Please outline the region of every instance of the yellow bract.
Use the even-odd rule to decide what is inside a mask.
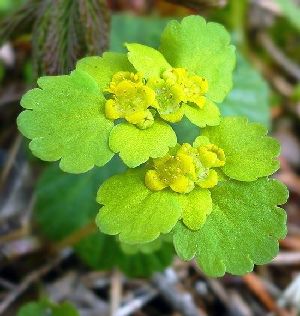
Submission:
[[[163,77],[168,84],[177,84],[181,89],[183,93],[184,97],[182,101],[185,102],[193,102],[201,108],[205,105],[206,99],[204,95],[208,92],[208,83],[206,79],[195,75],[191,75],[186,69],[182,68],[173,68],[164,72]]]
[[[184,144],[179,147],[174,155],[168,154],[161,158],[153,159],[153,165],[154,169],[148,170],[145,176],[145,183],[148,188],[154,191],[158,191],[163,189],[169,187],[174,191],[180,193],[189,193],[194,189],[195,184],[203,188],[211,188],[218,184],[218,173],[211,167],[222,167],[225,163],[225,155],[222,149],[213,144],[202,145],[197,148],[192,147],[190,144]]]
[[[191,102],[202,108],[205,104],[206,100],[205,95],[208,89],[208,84],[206,79],[200,77],[189,73],[185,68],[173,68],[162,73],[162,78],[151,78],[146,82],[141,73],[134,73],[123,71],[117,72],[113,77],[106,91],[111,94],[105,105],[105,111],[106,117],[112,120],[123,118],[142,129],[150,127],[154,121],[153,113],[155,109],[162,119],[173,123],[181,120],[184,114],[182,107],[183,103]],[[153,109],[152,113],[149,108]]]
[[[151,106],[155,106],[155,95],[154,91],[145,85],[142,81],[140,75],[124,72],[120,72],[114,75],[108,91],[114,94],[112,98],[106,101],[105,110],[106,117],[113,120],[120,118],[124,118],[129,122],[137,125],[141,128],[146,128],[151,126],[154,121],[153,115],[148,108]]]
[[[204,165],[209,168],[214,167],[219,167],[224,166],[225,162],[225,156],[224,151],[215,145],[213,144],[207,144],[209,145],[201,146],[198,149],[198,150],[200,157],[201,160]]]

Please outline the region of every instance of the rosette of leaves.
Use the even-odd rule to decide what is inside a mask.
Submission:
[[[34,213],[34,219],[41,233],[48,239],[56,242],[60,241],[93,222],[97,212],[97,205],[95,197],[99,184],[109,177],[126,169],[119,159],[115,157],[104,167],[100,169],[95,169],[84,174],[78,175],[64,173],[55,165],[48,167],[41,176],[36,189],[37,200]],[[75,252],[84,263],[93,269],[102,270],[108,270],[117,267],[128,276],[137,277],[146,277],[151,276],[154,272],[161,271],[171,264],[175,254],[173,244],[169,237],[163,236],[153,242],[137,245],[132,245],[121,243],[116,236],[109,236],[99,232],[92,232],[77,243],[74,247]]]
[[[279,168],[278,156],[280,149],[278,142],[267,135],[267,129],[258,123],[249,123],[247,119],[239,117],[229,117],[221,120],[219,126],[205,127],[192,146],[187,144],[173,148],[166,156],[154,160],[146,166],[114,176],[105,181],[98,191],[97,200],[102,206],[97,217],[96,221],[102,232],[112,235],[119,235],[120,240],[127,243],[136,244],[153,241],[161,235],[172,232],[175,248],[180,258],[190,261],[194,256],[197,263],[206,274],[212,276],[221,276],[226,272],[239,275],[251,271],[255,264],[263,264],[271,260],[278,253],[278,239],[284,238],[286,231],[286,215],[283,209],[277,206],[285,203],[288,195],[287,189],[278,181],[267,178]]]
[[[78,62],[76,68],[70,75],[41,77],[38,81],[38,88],[31,90],[23,97],[21,104],[26,110],[18,117],[18,126],[23,135],[30,139],[30,148],[34,154],[42,160],[51,161],[60,160],[61,170],[72,173],[86,172],[94,166],[104,166],[117,152],[128,167],[136,167],[152,158],[163,157],[171,147],[175,147],[177,140],[176,135],[170,124],[179,121],[184,117],[197,126],[201,127],[218,125],[220,121],[220,114],[216,103],[222,102],[232,87],[232,73],[235,63],[234,47],[230,43],[230,37],[222,25],[207,22],[200,16],[185,17],[181,22],[171,21],[162,34],[159,50],[139,44],[127,44],[128,54],[107,52],[101,57],[86,57]]]

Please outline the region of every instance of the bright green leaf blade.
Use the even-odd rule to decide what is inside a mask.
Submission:
[[[70,316],[79,316],[79,314],[76,309],[71,303],[65,302],[58,305],[42,300],[44,301],[36,302],[32,302],[28,303],[21,307],[17,314],[17,316]]]
[[[184,105],[184,113],[187,118],[194,124],[200,127],[210,126],[214,126],[219,124],[220,120],[220,112],[218,107],[211,101],[207,99],[206,103],[202,109],[195,105],[189,104],[191,105]]]
[[[37,199],[34,212],[34,219],[37,224],[39,229],[43,235],[52,240],[58,241],[64,238],[93,221],[97,213],[98,205],[95,200],[95,197],[100,184],[111,176],[125,170],[125,166],[118,157],[114,157],[104,168],[96,168],[84,174],[76,175],[65,173],[60,170],[57,165],[52,165],[45,170],[39,180],[36,191],[36,195]]]
[[[107,88],[114,74],[119,71],[134,71],[134,69],[127,59],[127,55],[125,54],[109,52],[105,52],[102,57],[96,56],[86,57],[78,61],[77,66],[76,64],[76,69],[83,71],[89,74],[97,83],[101,91]]]
[[[159,121],[155,121],[153,125],[150,128],[142,130],[131,124],[123,123],[116,125],[111,132],[109,140],[109,145],[112,151],[119,154],[125,164],[131,168],[134,168],[147,161],[150,157],[155,158],[164,156],[168,151],[169,147],[173,147],[176,145],[177,141],[176,135],[172,128],[166,123]]]
[[[270,126],[269,92],[268,86],[266,82],[256,70],[246,60],[242,55],[238,55],[236,71],[234,71],[233,78],[233,89],[224,101],[220,106],[221,115],[228,116],[233,115],[246,116],[251,121],[260,123],[268,127]]]
[[[109,148],[108,143],[109,133],[113,127],[113,123],[105,118],[102,111],[105,100],[98,88],[94,80],[83,72],[75,71],[70,75],[64,76],[42,77],[37,81],[41,89],[34,89],[25,94],[20,104],[27,109],[20,114],[17,121],[19,129],[25,137],[33,140],[30,143],[30,148],[35,156],[46,161],[55,161],[61,159],[60,166],[62,170],[72,173],[81,173],[90,170],[94,165],[99,166],[103,166],[112,158],[113,154]]]
[[[160,249],[162,245],[162,238],[160,237],[151,242],[146,243],[134,244],[130,244],[122,242],[118,242],[120,243],[120,247],[124,253],[129,254],[129,255],[136,254],[140,252],[146,254],[150,254]]]
[[[222,276],[226,272],[239,275],[252,271],[254,264],[265,264],[274,258],[278,251],[278,239],[284,238],[286,233],[286,212],[277,206],[286,202],[288,194],[286,187],[278,181],[262,178],[254,182],[240,182],[232,180],[224,182],[212,190],[213,210],[200,230],[196,231],[191,231],[182,223],[177,224],[174,231],[174,242],[178,255],[185,260],[191,260],[195,255],[197,263],[208,276]]]
[[[174,251],[172,243],[166,242],[162,242],[160,247],[156,250],[148,254],[139,252],[130,255],[124,253],[121,248],[119,242],[117,242],[114,236],[109,236],[99,232],[83,239],[76,247],[76,252],[82,260],[84,262],[89,266],[97,270],[107,270],[113,267],[119,267],[128,277],[150,277],[154,272],[163,271],[166,267],[170,265],[174,256]]]
[[[266,136],[267,132],[266,128],[259,124],[253,123],[249,123],[246,118],[238,117],[229,117],[222,120],[219,126],[213,127],[209,127],[204,130],[202,135],[208,137],[211,143],[215,144],[224,150],[226,158],[225,166],[221,168],[227,176],[234,179],[244,181],[252,181],[264,176],[272,175],[279,167],[279,162],[277,158],[280,151],[280,145],[276,139]]]
[[[149,242],[156,239],[161,233],[165,234],[170,232],[181,216],[181,208],[174,193],[166,190],[155,192],[149,190],[145,185],[144,180],[145,170],[131,170],[129,172],[112,177],[105,182],[100,188],[98,192],[97,199],[98,203],[103,204],[96,219],[96,222],[101,232],[111,235],[119,235],[121,241],[129,243],[138,243]]]
[[[21,307],[17,314],[17,316],[38,316],[43,315],[44,312],[46,307],[43,305],[38,303],[30,302],[32,303],[27,303],[27,304]]]
[[[171,68],[170,64],[166,61],[164,57],[160,52],[153,48],[148,46],[132,43],[134,44],[126,44],[128,51],[128,58],[134,67],[138,72],[142,73],[144,78],[160,77],[162,73],[166,70]]]
[[[168,24],[161,37],[161,46],[160,50],[166,58],[169,63],[174,67],[184,67],[200,76],[204,77],[208,80],[209,88],[207,95],[213,102],[222,102],[232,87],[232,74],[235,64],[235,50],[234,46],[230,45],[230,37],[228,33],[222,25],[215,23],[207,23],[201,16],[190,16],[183,19],[181,23],[173,21]]]
[[[211,196],[209,190],[196,188],[188,194],[177,194],[177,198],[181,205],[183,210],[183,214],[182,217],[184,224],[192,230],[197,230],[205,223],[207,216],[211,213],[212,209],[212,201]]]
[[[300,31],[300,9],[298,5],[292,0],[276,0],[274,1],[278,4],[284,15],[297,30]]]
[[[63,303],[57,306],[54,306],[53,309],[52,316],[79,316],[79,314],[75,308],[74,306],[69,303]]]

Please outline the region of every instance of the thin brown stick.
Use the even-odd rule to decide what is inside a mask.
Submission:
[[[121,277],[122,277],[120,272],[118,269],[114,269],[112,275],[111,279],[110,298],[110,315],[113,316],[117,315],[118,307],[119,309],[122,293],[122,282]]]
[[[94,221],[91,222],[90,222],[86,225],[80,229],[76,231],[72,234],[67,237],[57,244],[55,245],[53,250],[56,252],[58,252],[64,249],[65,248],[73,246],[77,243],[82,239],[87,236],[88,236],[97,231],[96,225]]]
[[[265,286],[261,279],[260,279],[255,273],[251,272],[242,277],[246,284],[249,288],[269,311],[274,312],[279,316],[287,316],[291,314],[287,312],[287,311],[279,307],[276,302],[267,291]]]

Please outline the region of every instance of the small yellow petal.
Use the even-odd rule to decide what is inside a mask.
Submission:
[[[141,111],[137,112],[133,112],[129,114],[126,115],[125,118],[127,121],[133,124],[137,124],[144,120],[147,115],[147,112],[145,111]]]
[[[170,184],[171,189],[176,192],[179,193],[188,193],[192,191],[194,187],[194,182],[187,177],[183,175],[178,177],[177,177],[175,181],[172,182],[172,184]]]
[[[173,123],[175,123],[181,121],[182,118],[184,114],[183,110],[180,108],[179,110],[174,113],[168,114],[160,114],[161,118],[165,120],[166,121]]]
[[[210,169],[208,174],[207,177],[203,180],[197,182],[198,185],[202,188],[211,188],[217,185],[218,181],[218,175],[216,171],[212,169]]]
[[[150,110],[148,110],[144,113],[146,114],[144,118],[139,122],[138,121],[137,126],[141,129],[146,129],[150,127],[154,124],[154,118]]]
[[[113,120],[117,119],[121,117],[121,113],[118,110],[116,106],[116,102],[112,99],[111,99],[107,101],[106,100],[105,107],[105,114],[107,118]]]
[[[207,168],[216,167],[221,167],[225,165],[225,154],[223,150],[217,146],[213,144],[209,144],[204,146],[200,146],[198,149],[200,159],[204,166],[209,167]]]
[[[145,183],[146,185],[150,190],[157,191],[161,190],[167,187],[168,185],[164,183],[164,182],[160,180],[159,175],[155,170],[148,170],[145,176]]]
[[[206,97],[202,96],[197,96],[199,97],[193,98],[193,101],[191,102],[193,102],[198,106],[201,108],[203,108],[205,106],[206,102]]]
[[[193,157],[185,153],[179,153],[181,152],[177,153],[176,158],[179,159],[182,172],[185,173],[189,174],[193,177],[196,177],[196,173],[194,161]]]

